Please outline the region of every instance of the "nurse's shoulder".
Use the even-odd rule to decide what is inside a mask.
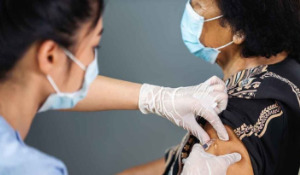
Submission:
[[[65,165],[59,160],[46,154],[39,151],[38,150],[28,146],[24,143],[18,133],[6,122],[4,118],[0,116],[0,174],[3,175],[63,175],[67,175],[68,173]]]

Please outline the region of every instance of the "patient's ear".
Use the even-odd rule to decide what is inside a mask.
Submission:
[[[235,33],[233,36],[233,40],[234,44],[238,45],[242,44],[245,40],[246,37],[244,33],[240,31],[236,32]]]

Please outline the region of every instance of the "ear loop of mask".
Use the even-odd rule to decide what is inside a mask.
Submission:
[[[234,43],[234,41],[232,41],[220,47],[214,49],[219,50],[228,46]]]
[[[209,22],[214,20],[219,19],[223,17],[223,15],[222,15],[208,19],[204,20],[204,22]]]
[[[61,91],[59,89],[50,75],[47,75],[47,78],[50,83],[56,92],[57,94],[61,94]]]
[[[71,52],[66,49],[63,49],[68,58],[69,58],[77,64],[82,70],[86,71],[86,66],[79,61]],[[50,75],[47,75],[47,78],[50,83],[56,92],[57,94],[61,94],[61,92],[56,84]]]
[[[66,49],[63,49],[66,55],[79,66],[82,70],[86,71],[86,66],[79,61],[71,52]]]
[[[204,22],[208,22],[219,19],[223,17],[223,15],[222,15],[212,18],[204,20]],[[234,41],[232,41],[224,45],[214,49],[218,50],[222,49],[234,43]]]

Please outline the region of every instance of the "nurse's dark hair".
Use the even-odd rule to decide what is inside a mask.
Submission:
[[[41,42],[47,40],[52,40],[64,47],[69,48],[76,43],[75,33],[80,29],[81,24],[92,20],[93,23],[91,29],[96,26],[97,23],[102,14],[104,6],[103,0],[0,0],[0,79],[4,78],[7,72],[11,70],[17,62],[31,45],[36,42]]]
[[[288,52],[293,58],[300,60],[300,0],[217,0],[220,10],[224,16],[222,22],[223,25],[229,24],[232,28],[234,32],[239,32],[245,35],[245,40],[242,45],[242,54],[244,57],[259,56],[270,57],[284,51]]]

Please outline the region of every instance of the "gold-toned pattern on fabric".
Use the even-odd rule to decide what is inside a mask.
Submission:
[[[226,84],[228,91],[229,98],[252,99],[256,99],[256,94],[261,84],[265,78],[274,78],[279,80],[287,84],[291,87],[293,92],[295,93],[300,107],[300,89],[293,83],[287,79],[276,74],[268,71],[268,65],[262,65],[257,67],[249,69],[243,70],[234,75],[227,80]],[[283,111],[277,101],[275,104],[268,106],[262,110],[255,124],[248,124],[244,123],[239,127],[233,130],[234,132],[240,140],[246,137],[255,136],[262,139],[268,128],[269,123],[274,119],[283,116]],[[198,139],[189,133],[188,133],[182,141],[180,146],[177,151],[176,156],[178,159],[177,163],[179,168],[177,175],[179,175],[183,168],[182,159],[188,157],[191,151],[194,144],[199,143]]]
[[[176,157],[178,157],[178,175],[180,175],[181,172],[183,168],[182,158],[183,160],[182,155],[183,149],[186,144],[190,142],[190,138],[191,134],[188,132],[184,137],[177,152]]]
[[[280,80],[281,81],[282,81],[288,84],[292,89],[292,90],[295,94],[298,101],[299,107],[300,109],[300,89],[293,83],[287,79],[283,77],[282,77],[279,75],[272,72],[267,72],[267,73],[261,76],[261,79],[272,77]]]
[[[226,81],[226,85],[228,89],[228,92],[229,98],[235,97],[240,98],[251,99],[255,97],[257,90],[261,84],[261,80],[257,78],[256,74],[257,75],[264,73],[268,72],[267,71],[268,66],[267,65],[264,65],[253,68],[244,70],[239,72],[230,78]]]
[[[183,146],[184,145],[182,149],[179,151],[181,151],[181,155],[180,159],[182,163],[182,160],[188,157],[189,157],[189,155],[194,145],[194,144],[199,143],[199,140],[194,136],[190,134],[189,133],[188,139],[184,142]],[[181,171],[184,165],[181,163],[179,167],[181,168],[179,168]],[[179,172],[181,172],[180,170]]]
[[[264,135],[267,129],[269,122],[273,119],[282,116],[283,112],[281,108],[277,103],[274,104],[269,106],[265,108],[264,109],[261,113],[255,125],[248,125],[244,123],[244,124],[234,130],[235,133],[240,140],[241,140],[246,137],[250,137],[250,136],[254,135],[260,138]]]

